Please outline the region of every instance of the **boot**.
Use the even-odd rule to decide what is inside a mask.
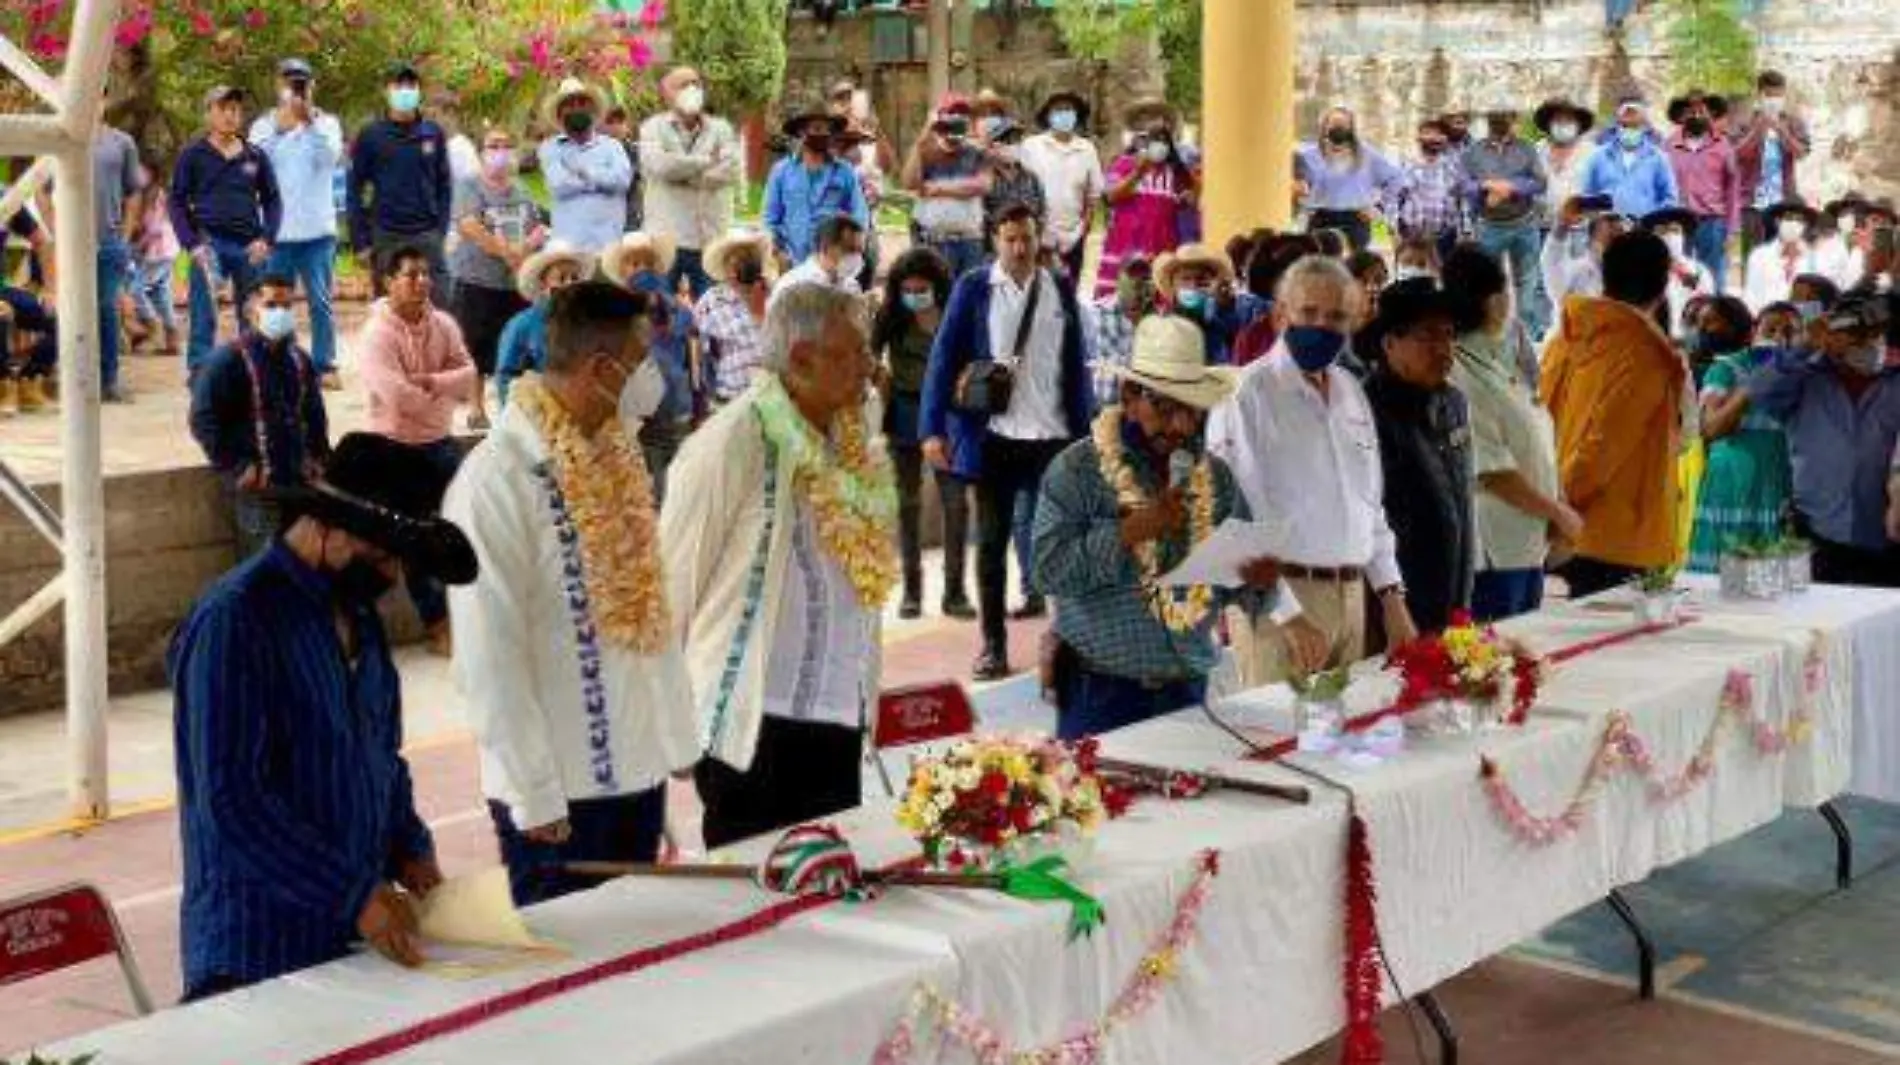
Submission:
[[[168,327],[164,329],[161,353],[166,357],[177,357],[182,353],[177,328]]]
[[[49,402],[43,379],[38,377],[22,379],[19,383],[18,410],[23,413],[37,412],[47,407]]]
[[[426,632],[426,646],[429,653],[434,656],[444,658],[452,657],[453,649],[452,631],[449,621],[445,619],[429,626]]]
[[[9,417],[19,414],[19,392],[18,383],[13,378],[0,378],[0,417]]]

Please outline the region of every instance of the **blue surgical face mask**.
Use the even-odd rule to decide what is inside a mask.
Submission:
[[[905,291],[902,295],[902,302],[906,309],[914,313],[920,313],[931,309],[935,304],[934,293],[927,290],[922,291]]]
[[[388,95],[389,104],[392,109],[399,112],[412,112],[419,109],[421,101],[421,92],[419,88],[410,86],[402,86],[389,89]]]
[[[295,330],[296,323],[294,309],[286,307],[265,307],[260,310],[258,326],[260,333],[268,340],[274,343],[279,342],[291,336]]]
[[[1643,142],[1646,136],[1646,130],[1639,127],[1635,128],[1624,127],[1619,130],[1619,140],[1625,148],[1633,149],[1639,147]]]
[[[1071,133],[1076,129],[1078,118],[1076,111],[1068,109],[1059,109],[1051,112],[1049,116],[1049,123],[1052,130],[1061,133]]]
[[[1315,326],[1291,326],[1282,335],[1292,358],[1303,372],[1317,373],[1332,365],[1338,358],[1346,344],[1346,337],[1342,332]]]
[[[1793,304],[1803,324],[1809,324],[1819,319],[1824,312],[1824,306],[1818,301],[1804,301]]]
[[[981,124],[982,130],[986,138],[994,138],[1004,125],[1004,119],[1000,116],[991,115],[983,118]]]
[[[1192,313],[1198,313],[1205,309],[1209,301],[1209,294],[1205,289],[1193,288],[1182,288],[1177,293],[1176,302],[1182,310]]]

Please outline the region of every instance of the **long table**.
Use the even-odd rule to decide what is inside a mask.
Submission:
[[[1109,924],[1086,941],[1067,942],[1065,909],[972,892],[897,890],[871,903],[827,905],[746,937],[598,982],[423,1040],[375,1061],[460,1062],[543,1059],[665,1063],[868,1062],[924,984],[985,1018],[1015,1048],[1050,1044],[1099,1019],[1170,918],[1200,851],[1217,847],[1222,861],[1196,937],[1154,1007],[1112,1037],[1116,1062],[1281,1061],[1339,1031],[1347,792],[1319,785],[1305,807],[1229,792],[1185,802],[1144,801],[1100,833],[1082,862],[1081,882],[1107,906]],[[1370,831],[1382,936],[1401,988],[1418,994],[1647,873],[1853,786],[1894,797],[1893,738],[1900,727],[1900,685],[1892,676],[1900,595],[1827,587],[1769,606],[1728,604],[1699,589],[1696,623],[1611,645],[1559,668],[1525,728],[1416,742],[1399,758],[1359,772],[1304,754],[1289,760],[1344,784]],[[775,901],[748,883],[624,880],[529,911],[531,927],[574,952],[559,965],[458,982],[403,971],[364,955],[69,1041],[55,1053],[99,1052],[102,1065],[307,1062],[639,950],[729,924]],[[1566,838],[1539,846],[1515,836],[1499,817],[1479,775],[1480,756],[1491,757],[1530,810],[1553,814],[1572,799],[1613,715],[1643,739],[1663,773],[1677,773],[1707,737],[1733,676],[1747,676],[1763,720],[1813,719],[1811,737],[1782,754],[1762,753],[1740,729],[1720,736],[1706,781],[1674,801],[1658,802],[1634,776],[1612,778]],[[1243,745],[1194,710],[1106,736],[1109,755],[1284,783],[1310,783],[1291,767],[1245,760]],[[1631,627],[1629,617],[1570,603],[1512,623],[1511,631],[1546,652]],[[836,819],[867,863],[898,860],[912,851],[880,801]],[[1292,698],[1278,687],[1224,701],[1217,712],[1241,724],[1283,722]],[[925,1037],[911,1060],[963,1064],[970,1056]],[[1370,681],[1352,693],[1363,709],[1384,696]]]

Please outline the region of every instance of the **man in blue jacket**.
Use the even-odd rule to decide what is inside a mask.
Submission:
[[[169,195],[169,215],[179,243],[191,258],[189,277],[190,334],[187,347],[187,373],[196,374],[214,348],[218,320],[217,289],[225,278],[233,285],[233,304],[241,329],[257,275],[271,255],[283,210],[270,158],[243,140],[243,90],[219,85],[206,94],[207,133],[181,151],[173,173]]]
[[[452,218],[452,175],[446,136],[441,127],[421,114],[422,94],[420,75],[413,63],[402,61],[392,66],[387,86],[388,114],[361,130],[352,153],[347,198],[352,244],[359,258],[370,258],[375,295],[384,295],[389,253],[407,245],[422,249],[428,257],[433,280],[431,299],[444,307],[450,289],[443,244]]]
[[[1678,185],[1659,133],[1650,125],[1646,105],[1640,97],[1625,97],[1617,107],[1617,126],[1605,133],[1597,150],[1591,156],[1579,194],[1587,196],[1610,196],[1616,213],[1633,218],[1643,218],[1655,212],[1680,205]]]
[[[970,270],[956,284],[934,343],[922,395],[923,451],[932,465],[977,486],[979,530],[978,578],[983,645],[973,671],[978,681],[1008,676],[1005,596],[1013,517],[1019,504],[1033,508],[1044,470],[1068,444],[1087,434],[1092,404],[1091,380],[1086,368],[1081,318],[1073,288],[1066,280],[1037,265],[1040,236],[1034,210],[1018,203],[999,213],[995,234],[996,262],[989,270]],[[1011,370],[1007,396],[993,393],[981,407],[974,389],[959,387],[972,369],[993,362]]]

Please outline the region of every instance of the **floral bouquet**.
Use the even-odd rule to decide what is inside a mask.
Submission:
[[[1492,627],[1476,625],[1467,613],[1458,610],[1442,633],[1416,639],[1389,652],[1388,665],[1400,675],[1402,686],[1396,705],[1406,713],[1447,704],[1466,715],[1453,719],[1454,731],[1468,732],[1472,728],[1466,717],[1475,710],[1480,716],[1512,725],[1522,724],[1536,697],[1542,677],[1542,661],[1520,643],[1498,634]],[[1508,694],[1509,711],[1498,713]]]
[[[1068,745],[1041,734],[982,736],[957,742],[942,754],[914,759],[906,792],[896,809],[897,822],[921,842],[927,861],[940,868],[973,869],[990,867],[1021,852],[1025,843],[1065,835],[1086,837],[1123,802],[1098,774],[1094,739]]]

